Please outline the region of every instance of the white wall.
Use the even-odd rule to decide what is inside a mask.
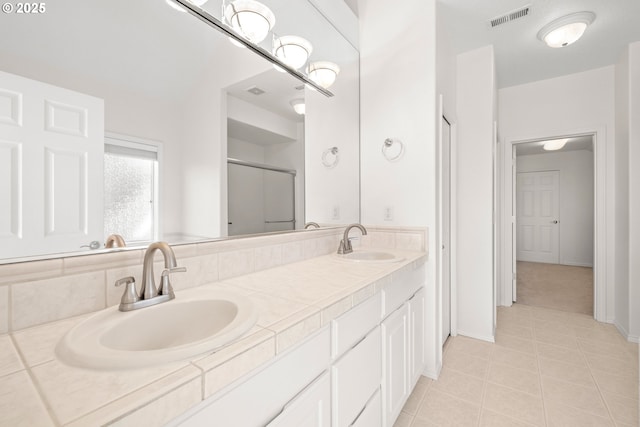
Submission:
[[[390,225],[425,226],[434,232],[436,228],[436,103],[435,81],[436,77],[435,46],[435,0],[405,0],[401,7],[386,0],[359,0],[358,5],[360,21],[361,83],[360,111],[361,125],[361,190],[362,222],[366,225]],[[425,375],[437,378],[441,365],[440,324],[439,291],[436,281],[436,241],[432,237],[429,241],[429,258],[426,271],[427,311],[426,333],[427,351],[427,368]],[[405,156],[392,164],[383,158],[381,151],[384,139],[394,136],[403,141],[406,147]],[[385,207],[393,208],[393,221],[384,221]]]
[[[640,264],[637,260],[640,260],[640,169],[637,165],[640,165],[640,42],[634,42],[629,47],[629,179],[629,258],[630,262],[629,279],[629,337],[636,342],[640,341]]]
[[[559,174],[560,193],[559,216],[560,243],[559,260],[560,264],[593,267],[594,211],[594,169],[593,152],[586,150],[551,152],[542,154],[517,156],[517,172],[531,172],[557,170]]]
[[[596,259],[596,279],[603,289],[596,289],[599,293],[596,314],[599,320],[613,321],[614,314],[615,254],[615,125],[614,86],[614,65],[593,70],[501,89],[498,96],[499,118],[498,122],[500,140],[503,146],[515,141],[522,141],[568,134],[596,132],[597,138],[595,142],[596,172],[596,196],[600,198],[596,205],[597,214],[596,239],[598,243]],[[605,260],[598,266],[598,258]]]
[[[186,234],[205,237],[216,237],[225,236],[227,232],[227,172],[226,168],[227,148],[227,96],[223,88],[261,72],[271,69],[271,64],[246,49],[234,49],[226,53],[224,67],[216,60],[203,67],[201,78],[194,82],[192,91],[184,99],[181,110],[185,125],[183,131],[182,150],[183,186],[183,229]]]
[[[615,264],[616,277],[615,294],[615,323],[624,335],[628,335],[629,327],[629,235],[630,231],[629,214],[629,124],[630,120],[629,111],[629,51],[627,47],[615,67],[615,136],[616,140],[615,151],[615,178],[616,186],[615,234],[616,242],[615,251],[616,255]]]
[[[457,257],[457,330],[459,334],[490,341],[494,339],[493,217],[493,159],[495,108],[495,75],[493,46],[488,46],[458,55],[456,87],[457,93],[457,146],[456,150],[457,164]]]
[[[305,88],[305,96],[306,112],[304,129],[305,153],[306,195],[314,195],[305,199],[305,214],[307,220],[327,224],[341,224],[358,222],[360,218],[359,179],[360,146],[359,113],[359,72],[358,61],[341,63],[339,76],[330,89],[336,96],[328,98],[318,92]],[[339,149],[339,162],[335,168],[325,168],[322,163],[322,153],[334,146]],[[333,213],[336,208],[339,213],[338,217],[334,217]]]

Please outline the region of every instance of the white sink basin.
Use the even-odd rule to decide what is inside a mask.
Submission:
[[[117,307],[106,309],[87,319],[70,330],[57,345],[56,354],[66,363],[77,366],[99,369],[116,369],[144,367],[187,359],[200,354],[212,351],[234,340],[249,330],[256,322],[257,314],[250,299],[215,291],[199,290],[179,294],[174,300],[129,312],[120,312]]]
[[[377,263],[393,263],[398,262],[403,260],[404,258],[391,253],[379,251],[359,250],[360,251],[355,251],[348,254],[340,255],[342,254],[335,254],[339,259],[354,262]]]

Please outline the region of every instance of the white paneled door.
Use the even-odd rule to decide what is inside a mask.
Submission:
[[[103,241],[103,203],[104,103],[100,99],[8,73],[0,72],[0,258],[7,258],[57,252],[80,251],[82,246],[89,246],[91,241]]]
[[[523,261],[559,264],[559,171],[545,171],[543,172],[535,172],[517,173],[516,199],[517,251],[517,260]]]

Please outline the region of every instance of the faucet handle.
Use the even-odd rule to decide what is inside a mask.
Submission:
[[[126,287],[121,299],[121,306],[125,304],[130,304],[140,300],[139,294],[138,296],[135,285],[135,277],[131,276],[119,279],[115,282],[115,286],[118,287],[124,284]]]
[[[165,268],[161,274],[161,283],[159,293],[159,295],[169,295],[171,299],[176,298],[168,276],[172,273],[181,272],[185,272],[187,271],[186,267],[174,267],[172,268]]]

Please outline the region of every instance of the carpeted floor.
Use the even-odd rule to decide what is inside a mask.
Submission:
[[[550,308],[563,311],[593,315],[593,290],[593,268],[517,261],[517,303],[526,305]]]

